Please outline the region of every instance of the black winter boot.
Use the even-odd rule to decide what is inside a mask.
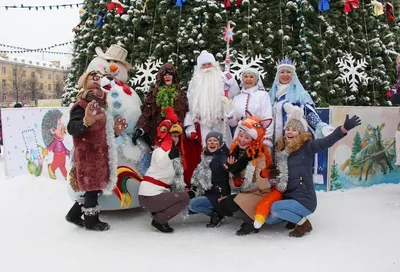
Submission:
[[[241,236],[249,235],[250,234],[257,233],[260,231],[254,227],[253,223],[246,223],[246,222],[242,224],[240,229],[236,232],[236,235]]]
[[[241,236],[247,235],[260,232],[259,231],[259,230],[255,228],[253,224],[254,224],[253,220],[244,212],[240,209],[238,211],[234,213],[234,217],[238,219],[240,219],[244,221],[245,222],[241,224],[240,228],[236,233],[236,235]]]
[[[171,233],[175,230],[169,226],[168,223],[163,224],[159,223],[153,219],[151,223],[151,224],[155,230],[157,230],[163,233]]]
[[[210,222],[205,226],[208,228],[215,228],[219,227],[222,222],[223,222],[225,218],[224,217],[219,215],[218,213],[214,212],[212,214],[208,215],[210,218]]]
[[[84,221],[82,218],[83,213],[82,208],[83,204],[77,201],[76,201],[65,217],[66,220],[71,223],[75,224],[75,225],[80,227],[84,227]]]
[[[295,229],[296,225],[296,224],[291,222],[287,222],[287,225],[286,223],[285,228],[290,230]]]
[[[94,207],[88,208],[83,207],[82,209],[84,212],[84,225],[85,229],[90,230],[101,231],[105,231],[109,229],[110,229],[110,225],[108,223],[100,221],[99,218],[99,214],[100,210],[98,205]]]

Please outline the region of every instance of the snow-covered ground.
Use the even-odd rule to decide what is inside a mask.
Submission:
[[[63,219],[72,204],[68,195],[65,182],[30,176],[23,176],[6,180],[4,165],[4,157],[0,157],[0,189],[2,193],[0,200],[0,272],[21,271],[89,271],[264,271],[386,271],[400,271],[400,185],[383,185],[328,193],[318,192],[319,205],[315,214],[310,217],[314,230],[303,238],[290,238],[284,225],[264,226],[259,234],[241,237],[234,235],[241,222],[232,219],[227,221],[219,229],[206,229],[205,224],[209,219],[204,216],[195,216],[185,221],[178,217],[171,221],[171,226],[175,228],[174,234],[162,234],[151,230],[149,214],[139,209],[102,213],[102,219],[111,224],[111,230],[107,232],[89,232],[68,223]]]

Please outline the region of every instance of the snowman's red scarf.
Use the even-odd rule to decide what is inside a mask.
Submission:
[[[128,95],[132,95],[131,87],[121,81],[115,79],[115,83],[119,86],[123,87],[123,91]]]

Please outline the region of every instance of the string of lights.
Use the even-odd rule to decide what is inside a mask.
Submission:
[[[79,2],[81,3],[67,4],[45,5],[26,5],[22,4],[18,5],[0,5],[0,8],[4,8],[8,11],[14,9],[18,9],[35,10],[37,11],[42,10],[58,10],[61,8],[72,8],[76,7],[78,8],[84,4],[83,2]]]
[[[43,50],[1,50],[0,48],[0,52],[5,53],[13,54],[18,53],[16,54],[26,53],[30,53],[34,52],[39,53],[53,54],[62,55],[72,55],[72,53],[62,52],[47,51]]]
[[[4,47],[14,49],[20,49],[24,51],[46,51],[52,49],[56,47],[68,45],[73,43],[71,40],[70,42],[66,42],[58,44],[56,44],[46,47],[33,49],[31,48],[27,48],[10,45],[4,44],[0,44],[0,47]],[[10,51],[14,51],[16,50],[12,50]]]

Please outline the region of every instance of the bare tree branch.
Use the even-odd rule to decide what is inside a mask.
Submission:
[[[12,89],[14,97],[15,97],[16,103],[20,101],[20,96],[22,96],[26,89],[26,82],[24,74],[25,73],[23,67],[19,66],[18,64],[14,64],[12,67],[12,74],[8,76],[11,82],[11,83],[8,84],[9,88]]]

